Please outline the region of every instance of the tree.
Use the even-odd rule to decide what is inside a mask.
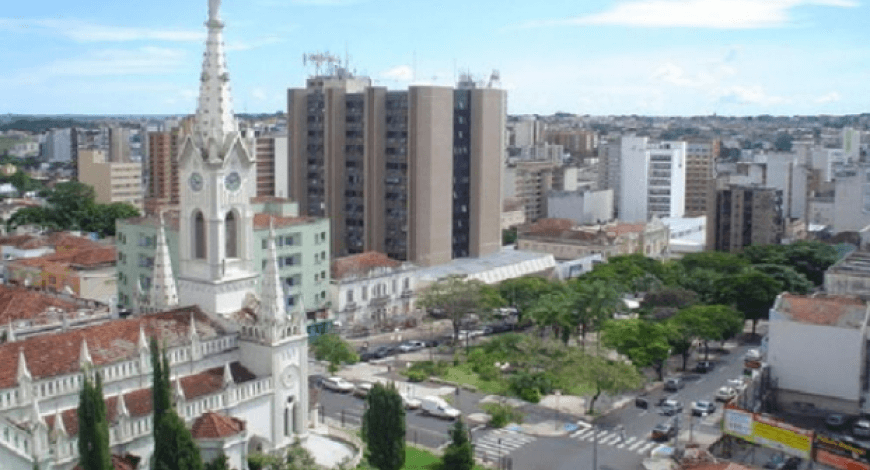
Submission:
[[[286,470],[317,470],[321,467],[318,467],[315,460],[311,454],[306,448],[302,446],[300,442],[297,439],[289,449],[288,449],[285,460],[286,464]]]
[[[53,229],[59,228],[55,224],[52,213],[49,209],[42,207],[25,207],[18,210],[7,220],[6,225],[7,231],[13,231],[17,226],[28,225],[33,225]]]
[[[84,372],[84,381],[79,399],[78,416],[79,427],[78,436],[78,448],[80,459],[79,464],[83,470],[112,470],[111,453],[109,445],[109,430],[104,399],[102,389],[102,383],[99,373],[94,372],[95,380],[92,382],[90,369]]]
[[[639,387],[642,383],[643,379],[635,367],[624,362],[614,361],[598,356],[589,356],[585,366],[585,379],[594,386],[595,392],[589,402],[588,413],[593,415],[595,403],[602,393],[617,394]]]
[[[792,149],[792,144],[793,138],[787,133],[779,133],[776,138],[774,142],[774,146],[777,151],[786,152],[790,152]]]
[[[670,308],[681,309],[693,305],[698,302],[698,293],[681,287],[671,287],[669,286],[647,293],[640,304],[641,311],[648,313],[653,313],[656,308]]]
[[[228,461],[228,457],[222,453],[210,462],[204,464],[204,470],[230,470]]]
[[[441,310],[451,321],[454,333],[454,341],[459,341],[459,331],[463,322],[469,314],[482,311],[487,307],[481,287],[485,284],[477,280],[467,280],[459,276],[451,276],[439,280],[427,287],[419,297],[418,304],[429,310]]]
[[[528,312],[528,316],[531,317],[540,328],[552,328],[555,334],[560,337],[564,344],[568,342],[573,327],[577,325],[572,311],[574,310],[575,296],[573,292],[563,288],[547,294],[540,298]]]
[[[748,266],[749,262],[741,256],[724,252],[706,251],[708,252],[691,253],[685,254],[678,262],[684,266],[687,276],[692,276],[694,271],[700,269],[708,269],[716,272],[722,275],[738,273]]]
[[[807,277],[790,266],[778,264],[755,264],[752,268],[769,276],[778,281],[782,286],[782,290],[788,292],[796,294],[807,294],[814,288],[813,284]]]
[[[709,341],[722,341],[730,338],[742,331],[743,323],[743,318],[741,314],[732,308],[724,305],[696,305],[681,310],[668,322],[672,327],[673,339],[683,357],[683,367],[685,371],[688,354],[691,350],[691,344],[696,340],[703,341],[705,346],[705,359],[709,354]]]
[[[516,243],[517,237],[517,232],[516,228],[512,228],[508,229],[502,229],[502,246],[512,245]]]
[[[473,449],[469,437],[468,431],[461,417],[456,420],[453,428],[450,431],[451,442],[445,450],[442,459],[442,468],[445,470],[473,470],[474,464]]]
[[[152,336],[150,344],[153,373],[152,390],[154,425],[153,431],[154,451],[152,458],[152,470],[203,470],[203,464],[198,447],[183,420],[178,415],[172,405],[171,399],[170,366],[165,350],[161,350],[156,339]]]
[[[605,321],[611,318],[616,311],[622,304],[621,294],[616,287],[601,280],[583,281],[578,280],[571,285],[573,289],[572,296],[573,304],[570,312],[572,316],[572,326],[580,328],[580,334],[582,349],[585,350],[585,344],[586,334],[591,331],[597,331]]]
[[[359,357],[348,342],[345,341],[336,334],[331,333],[318,336],[312,341],[311,345],[316,359],[322,361],[324,360],[329,362],[329,373],[334,374],[342,363],[352,364],[358,361]]]
[[[363,438],[367,445],[367,460],[375,467],[380,470],[398,470],[404,466],[405,460],[405,412],[402,399],[392,383],[387,386],[377,383],[372,387],[366,398],[367,408],[363,416],[362,429]]]
[[[767,317],[769,310],[776,298],[782,291],[782,285],[772,277],[754,269],[748,269],[740,273],[722,278],[718,284],[719,288],[719,304],[732,306],[743,313],[744,317],[752,321],[752,334],[755,335],[758,320]]]
[[[665,324],[651,322],[641,319],[628,319],[630,320],[609,321],[605,323],[602,332],[602,342],[608,347],[629,358],[636,367],[653,367],[657,374],[659,380],[663,380],[663,373],[664,365],[670,354],[671,347],[668,341],[670,335]]]
[[[536,302],[544,295],[552,292],[558,288],[558,284],[540,277],[527,276],[517,278],[507,279],[498,284],[498,289],[502,297],[507,300],[508,304],[518,309],[521,316],[525,311],[533,307]]]

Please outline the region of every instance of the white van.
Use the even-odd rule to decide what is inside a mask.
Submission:
[[[447,403],[444,399],[436,396],[426,396],[421,399],[421,409],[423,413],[442,418],[455,419],[461,415],[461,412]]]

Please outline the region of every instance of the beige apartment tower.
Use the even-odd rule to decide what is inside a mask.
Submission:
[[[146,214],[156,214],[162,209],[174,208],[178,206],[179,200],[178,171],[177,156],[183,135],[180,128],[175,128],[169,131],[151,132],[147,133],[148,179],[148,186],[144,205]]]
[[[143,190],[141,178],[141,163],[118,163],[109,161],[107,154],[102,150],[80,150],[77,167],[78,171],[78,178],[80,182],[94,187],[96,196],[96,202],[106,204],[120,202],[129,203],[141,211],[143,207]]]
[[[395,91],[371,86],[366,79],[341,77],[316,77],[309,80],[306,88],[288,90],[288,142],[290,194],[305,215],[331,218],[334,256],[343,256],[372,250],[382,252],[394,259],[411,261],[424,266],[446,263],[455,258],[476,257],[495,252],[500,248],[501,166],[504,153],[505,91],[491,88],[457,88],[430,86],[413,86],[406,90]]]
[[[703,215],[707,212],[707,199],[711,182],[714,177],[715,164],[720,152],[720,140],[704,141],[698,141],[688,140],[686,152],[686,179],[685,202],[685,217],[691,217]]]
[[[708,249],[736,253],[742,252],[745,246],[758,245],[779,244],[783,236],[784,229],[783,216],[783,197],[780,189],[750,185],[729,184],[723,180],[718,180],[711,186],[708,198],[706,245]]]

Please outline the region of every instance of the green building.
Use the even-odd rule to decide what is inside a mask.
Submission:
[[[304,303],[309,320],[326,320],[329,306],[330,252],[329,220],[324,218],[299,217],[297,204],[281,198],[263,197],[252,199],[254,243],[254,268],[265,269],[267,257],[267,241],[270,223],[274,224],[278,257],[279,275],[283,283],[288,314],[298,308],[300,302]],[[118,220],[116,242],[118,257],[118,302],[123,307],[137,312],[140,288],[145,293],[150,288],[155,254],[157,235],[160,224],[158,216],[148,216],[138,218]],[[165,234],[170,254],[173,274],[176,279],[179,272],[179,224],[177,211],[168,211],[165,215]]]

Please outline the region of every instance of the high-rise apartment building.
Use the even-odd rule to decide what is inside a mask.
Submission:
[[[685,208],[685,179],[686,171],[685,164],[686,142],[664,142],[650,143],[646,137],[624,136],[621,140],[619,176],[620,181],[618,219],[628,222],[643,222],[654,216],[661,218],[683,217]]]
[[[621,138],[611,138],[602,141],[598,147],[598,163],[597,167],[598,179],[598,189],[602,190],[609,189],[613,189],[613,207],[614,213],[619,213],[620,176],[621,156]]]
[[[255,145],[257,185],[257,196],[264,197],[287,197],[289,193],[287,149],[287,135],[268,135],[257,137]]]
[[[170,130],[157,132],[149,132],[147,136],[148,180],[147,194],[145,200],[145,213],[150,214],[156,214],[159,210],[177,206],[179,202],[179,189],[177,156],[183,135],[180,128],[175,128]]]
[[[598,136],[595,131],[586,129],[547,129],[545,138],[547,143],[552,144],[561,145],[566,152],[570,153],[572,157],[588,157],[593,156],[595,150],[598,146]]]
[[[712,250],[732,252],[741,252],[745,246],[755,245],[778,244],[782,238],[784,230],[783,215],[783,200],[782,191],[772,188],[750,185],[727,184],[723,179],[711,186],[708,200],[707,223],[707,247]]]
[[[710,141],[688,141],[686,149],[686,175],[685,216],[696,216],[705,214],[707,209],[707,197],[711,181],[714,177],[715,163],[720,151],[720,140]]]
[[[64,129],[52,129],[47,132],[42,148],[42,156],[50,162],[74,162],[75,149],[76,145],[76,133],[75,129],[66,128]]]
[[[121,127],[113,127],[109,129],[109,158],[111,162],[123,163],[127,163],[131,161],[130,137],[130,133],[129,129]]]
[[[556,174],[561,173],[557,164],[549,162],[536,162],[522,161],[505,168],[504,175],[505,181],[504,185],[511,189],[503,195],[507,198],[514,198],[520,201],[524,211],[526,223],[534,223],[539,219],[547,217],[547,196],[551,189],[563,189],[555,184]]]
[[[106,204],[118,202],[129,203],[141,211],[143,207],[143,193],[141,164],[137,162],[123,163],[111,162],[104,150],[80,150],[78,161],[79,182],[95,187],[96,202]]]
[[[339,75],[309,79],[306,88],[288,90],[288,148],[291,198],[298,201],[301,214],[331,218],[332,252],[337,256],[373,251],[382,252],[394,259],[430,266],[447,262],[455,258],[482,256],[500,249],[501,167],[504,151],[505,91],[489,88],[454,88],[433,86],[413,86],[404,91],[370,86],[368,80],[352,77],[341,69]]]

